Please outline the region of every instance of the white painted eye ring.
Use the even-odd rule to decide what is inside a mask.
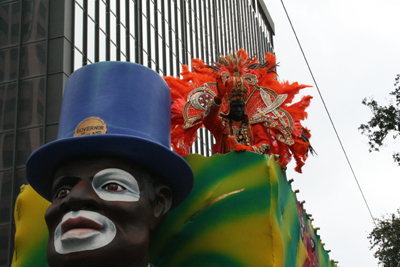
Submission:
[[[139,200],[140,196],[140,189],[138,183],[131,173],[120,169],[114,168],[109,168],[100,171],[94,175],[92,182],[93,189],[100,198],[106,201],[114,201],[135,202]],[[117,185],[117,190],[109,190],[105,187],[111,184]]]

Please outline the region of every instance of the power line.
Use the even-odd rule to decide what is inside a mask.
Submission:
[[[330,121],[341,147],[354,178],[364,201],[371,217],[376,227],[377,226],[374,218],[373,216],[369,206],[362,190],[355,173],[348,157],[335,126],[329,112],[315,79],[314,76],[302,47],[298,38],[295,30],[291,21],[288,13],[283,2],[283,0],[281,0],[282,5],[285,12],[294,34],[307,66],[317,90]]]

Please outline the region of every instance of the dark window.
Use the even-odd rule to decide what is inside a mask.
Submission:
[[[37,31],[38,37],[42,37],[45,38],[47,33],[45,29],[45,27],[44,29],[38,21],[37,23]]]
[[[42,117],[43,119],[44,115],[44,106],[38,99],[37,104],[37,112],[38,116]]]
[[[0,6],[4,13],[7,14],[8,14],[8,7],[10,6],[6,5],[2,5]]]
[[[46,37],[47,29],[47,19],[46,21],[47,13],[47,9],[45,4],[43,4],[44,0],[38,0],[34,1],[34,8],[31,13],[31,11],[25,12],[23,21],[24,21],[23,29],[22,34],[23,36],[22,43],[29,43],[40,40],[44,39]],[[31,6],[28,3],[27,6]],[[25,3],[29,1],[24,1]]]
[[[4,47],[14,45],[16,45],[18,41],[18,36],[15,36],[14,25],[19,25],[20,18],[20,14],[11,14],[11,10],[15,11],[14,10],[16,5],[20,6],[19,5],[19,3],[9,3],[11,4],[2,5],[2,10],[0,13],[0,47]]]
[[[45,64],[45,62],[46,56],[45,51],[43,47],[43,43],[36,45],[36,49],[37,57],[40,63]]]
[[[24,15],[30,15],[28,14],[32,13],[33,9],[33,0],[32,2],[24,1]]]
[[[15,49],[11,49],[10,54],[10,69],[14,70],[12,71],[10,71],[10,80],[15,80],[17,78],[17,74],[18,58],[18,48],[13,48]]]
[[[8,49],[2,50],[0,52],[0,82],[6,82],[11,80],[15,80],[17,76],[18,54],[18,48],[12,48]]]
[[[29,44],[21,47],[21,65],[20,74],[21,78],[26,78],[39,75],[43,75],[45,72],[45,60],[46,42],[44,41],[39,43]]]
[[[8,25],[9,25],[1,16],[0,19],[0,32],[7,36],[8,34]]]
[[[11,201],[12,183],[12,173],[13,172],[10,171],[6,172],[0,172],[0,224],[8,224],[10,220]]]
[[[22,31],[23,35],[29,35],[31,31],[32,26],[32,22],[30,21],[26,23],[23,26]]]
[[[28,126],[31,124],[32,124],[32,98],[30,97],[26,98],[20,98],[19,101],[19,124],[18,122],[19,127],[23,127]]]
[[[5,107],[4,112],[5,114],[15,112],[15,106],[16,98],[15,97],[5,100]]]
[[[18,127],[37,126],[43,124],[44,108],[44,89],[40,87],[44,87],[44,77],[27,80],[21,82],[20,92],[19,96],[18,117]]]
[[[0,166],[0,170],[11,168],[13,164],[13,160],[14,142],[14,133],[8,133],[4,134],[0,134],[0,146],[2,155],[1,156]]]
[[[13,39],[18,40],[19,38],[19,22],[12,24],[11,29],[11,34]]]
[[[12,15],[15,16],[16,14],[20,13],[20,3],[18,2],[16,3],[14,3],[12,7]]]
[[[44,2],[40,2],[39,9],[39,15],[44,19],[42,20],[46,20],[47,14],[47,9],[43,3]]]
[[[45,89],[45,79],[43,78],[41,78],[39,83],[39,87],[40,93],[41,91],[44,95]]]
[[[0,227],[0,266],[7,266],[8,260],[9,250],[8,252],[10,228],[11,227],[7,226],[5,227]]]
[[[17,62],[18,58],[18,49],[14,48],[16,49],[11,49],[10,55],[11,61],[16,62]]]
[[[15,117],[16,99],[17,87],[16,83],[10,83],[12,84],[7,84],[0,86],[0,131],[3,130],[9,130],[14,128],[15,122]]]
[[[17,137],[17,145],[18,149],[17,154],[17,166],[25,166],[27,160],[31,153],[38,148],[43,145],[43,129],[41,126],[40,128],[36,128],[18,132]]]

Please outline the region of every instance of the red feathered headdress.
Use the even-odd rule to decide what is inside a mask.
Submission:
[[[172,146],[175,151],[182,156],[189,154],[189,150],[197,136],[197,131],[200,127],[204,127],[203,122],[204,114],[208,106],[217,94],[216,77],[221,76],[229,91],[222,100],[220,111],[221,116],[229,114],[229,103],[235,99],[242,99],[246,104],[245,109],[250,125],[260,124],[268,137],[270,147],[269,154],[276,154],[280,155],[279,161],[284,168],[293,156],[297,164],[295,170],[300,173],[308,154],[310,144],[307,140],[310,136],[309,131],[300,124],[307,116],[306,109],[310,103],[312,96],[305,96],[299,102],[291,103],[300,90],[309,86],[296,83],[280,82],[276,80],[276,57],[272,54],[266,53],[264,65],[259,63],[257,58],[249,59],[245,50],[241,49],[236,53],[220,57],[220,61],[209,66],[199,59],[192,59],[192,71],[189,71],[188,66],[184,64],[181,74],[183,78],[164,77],[171,89],[172,100],[171,137]]]

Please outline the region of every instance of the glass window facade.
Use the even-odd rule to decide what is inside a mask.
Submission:
[[[56,139],[59,114],[65,82],[73,70],[95,62],[112,60],[133,62],[145,65],[162,75],[179,75],[182,63],[190,66],[192,58],[202,58],[207,63],[215,62],[219,54],[225,54],[243,47],[253,56],[263,59],[265,52],[273,52],[273,24],[262,0],[173,0],[169,1],[157,0],[71,0],[60,1],[40,0],[9,0],[0,2],[0,267],[10,266],[13,252],[13,243],[15,228],[13,217],[14,203],[21,185],[27,183],[25,175],[25,163],[30,154],[41,145]],[[211,156],[212,134],[201,128],[197,141],[193,147],[193,152]]]
[[[25,1],[1,1],[0,6],[0,266],[10,266],[11,262],[14,244],[14,231],[15,227],[13,217],[14,204],[21,185],[27,183],[25,177],[25,162],[32,151],[42,145],[45,138],[45,122],[47,70],[49,0]]]

